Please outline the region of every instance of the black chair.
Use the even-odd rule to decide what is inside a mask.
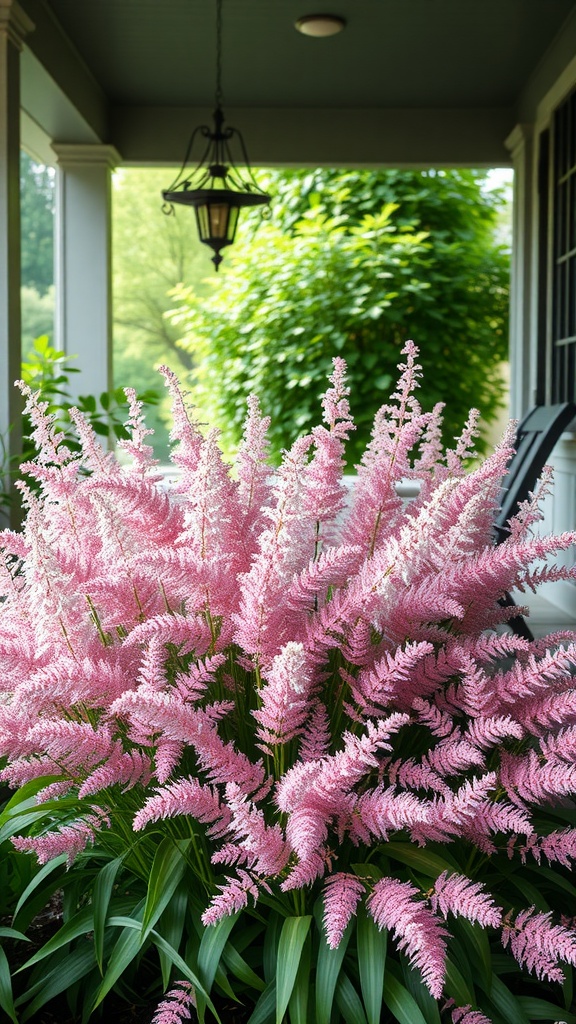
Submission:
[[[519,424],[515,442],[515,452],[509,463],[508,473],[503,482],[500,500],[500,510],[494,524],[497,543],[502,542],[509,534],[508,521],[518,510],[520,504],[534,492],[539,478],[559,438],[576,416],[576,403],[565,403],[549,406],[535,406]],[[520,614],[508,620],[508,624],[515,634],[530,640],[535,639],[525,620]],[[515,603],[510,594],[506,594],[500,602],[503,607],[514,607]]]

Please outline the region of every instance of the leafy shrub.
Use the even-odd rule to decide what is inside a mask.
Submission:
[[[127,412],[124,390],[119,388],[96,395],[80,395],[74,403],[69,392],[69,375],[80,371],[70,364],[70,356],[54,348],[46,334],[34,339],[32,348],[22,366],[22,381],[37,393],[39,400],[47,403],[46,411],[54,418],[54,426],[72,452],[79,452],[81,447],[68,414],[73,406],[78,408],[94,431],[102,439],[104,444],[121,439],[126,439],[128,435],[123,420]],[[11,497],[9,487],[10,478],[19,477],[21,463],[26,463],[35,456],[36,449],[32,436],[33,428],[29,417],[25,414],[23,422],[23,436],[22,455],[9,466],[6,454],[7,447],[0,436],[0,485],[0,508],[10,505]],[[151,406],[158,402],[158,394],[153,389],[140,394],[141,401]],[[31,480],[31,486],[35,488],[35,482]]]
[[[479,408],[486,423],[492,422],[503,402],[502,362],[507,359],[509,251],[495,237],[498,203],[483,191],[481,177],[473,172],[318,172],[277,172],[270,187],[278,192],[273,222],[230,250],[218,288],[208,297],[199,296],[193,288],[177,288],[174,322],[181,330],[182,344],[195,358],[193,398],[208,420],[221,425],[224,446],[235,451],[240,442],[246,397],[251,391],[260,395],[265,412],[272,414],[270,437],[275,460],[296,434],[312,430],[318,401],[335,352],[345,357],[352,386],[354,416],[359,429],[346,448],[350,468],[361,458],[364,437],[395,378],[397,361],[404,341],[413,331],[429,370],[422,386],[421,404],[429,411],[439,400],[447,403],[443,431],[444,443],[451,444],[462,428],[471,405]]]

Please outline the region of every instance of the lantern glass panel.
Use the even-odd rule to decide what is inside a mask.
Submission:
[[[227,203],[220,202],[218,203],[210,203],[207,208],[210,225],[209,236],[214,239],[219,239],[231,241],[229,233],[229,222],[230,208]]]

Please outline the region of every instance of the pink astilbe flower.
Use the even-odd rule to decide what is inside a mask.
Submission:
[[[248,412],[243,435],[236,462],[238,473],[238,500],[244,515],[242,535],[257,538],[259,530],[264,528],[263,508],[267,506],[271,497],[269,480],[270,468],[266,461],[269,447],[269,443],[266,435],[270,422],[270,417],[262,416],[258,396],[250,395],[247,400]]]
[[[180,815],[189,815],[199,821],[210,824],[209,834],[218,835],[227,830],[231,817],[231,813],[226,805],[222,805],[218,792],[214,788],[201,785],[195,778],[178,780],[163,787],[150,797],[134,818],[133,827],[136,832],[143,829],[148,823]]]
[[[576,577],[565,554],[576,541],[576,532],[548,538],[537,531],[550,474],[512,520],[505,540],[496,546],[493,525],[513,444],[513,426],[489,458],[469,469],[477,418],[474,412],[451,452],[440,444],[442,407],[424,413],[415,397],[421,373],[414,343],[402,348],[399,386],[375,417],[373,432],[352,487],[344,487],[345,445],[352,427],[343,360],[337,357],[322,405],[323,422],[288,447],[277,470],[267,465],[267,419],[253,396],[235,469],[225,464],[215,429],[203,431],[172,371],[161,369],[173,401],[175,486],[159,482],[139,402],[129,388],[127,467],[102,449],[87,419],[72,411],[81,452],[71,453],[47,407],[30,389],[23,388],[39,452],[26,468],[34,485],[20,484],[26,517],[21,532],[0,532],[0,779],[15,787],[32,781],[53,831],[15,838],[17,849],[33,851],[43,863],[64,851],[70,858],[111,829],[118,848],[128,831],[143,864],[155,853],[157,836],[195,836],[186,848],[187,871],[198,880],[205,926],[261,900],[257,917],[273,906],[311,915],[322,892],[327,943],[335,949],[362,902],[379,927],[388,927],[436,999],[442,993],[447,930],[455,913],[487,929],[501,926],[501,911],[482,879],[496,876],[500,858],[570,867],[576,859],[576,828],[543,829],[538,809],[576,795],[576,634],[562,632],[534,642],[513,635],[504,625],[518,610],[501,607],[503,594]],[[574,932],[534,910],[515,905],[504,921],[504,940],[523,966],[541,978],[560,979],[559,961],[576,962]],[[184,984],[162,1010],[161,1024],[188,1013],[188,988]],[[414,848],[449,843],[453,870],[434,875],[434,851]],[[486,1024],[480,1011],[465,1006],[452,1010],[453,1024]],[[401,495],[406,480],[419,492],[410,502]]]
[[[271,666],[266,675],[267,684],[261,690],[261,708],[252,712],[259,725],[257,735],[266,748],[279,744],[285,744],[301,732],[309,710],[309,699],[310,679],[303,645],[290,642],[284,646],[281,652],[274,658]]]
[[[348,923],[355,913],[359,902],[365,893],[365,883],[355,875],[343,872],[337,872],[329,877],[324,887],[324,914],[323,919],[328,945],[332,950],[338,947]]]
[[[196,422],[192,418],[183,393],[175,374],[167,366],[161,365],[158,370],[163,376],[172,401],[172,416],[173,424],[170,437],[177,444],[171,454],[171,458],[175,465],[181,469],[183,478],[179,488],[184,492],[188,484],[188,473],[197,469],[202,440],[202,436]]]
[[[319,530],[317,545],[326,538],[321,529],[321,524],[334,522],[346,501],[346,488],[342,478],[345,448],[344,443],[355,426],[350,415],[348,397],[350,390],[345,384],[346,376],[346,363],[338,357],[333,360],[333,373],[329,378],[331,385],[322,399],[323,418],[328,427],[316,426],[312,432],[315,449],[313,456],[303,475],[303,504],[308,516],[318,524]]]
[[[242,588],[239,611],[235,617],[237,622],[236,641],[247,653],[255,655],[265,663],[278,653],[285,639],[294,639],[294,626],[299,620],[286,601],[287,587],[295,574],[300,572],[314,555],[315,529],[312,524],[300,521],[300,513],[303,485],[302,479],[312,441],[312,437],[308,436],[298,440],[285,455],[276,476],[273,491],[275,504],[269,510],[270,526],[262,532],[259,541],[259,550],[254,558],[249,572],[242,576]]]
[[[218,922],[222,917],[230,915],[246,907],[251,896],[255,903],[259,895],[259,889],[252,876],[246,870],[238,869],[238,878],[231,878],[227,885],[217,887],[221,890],[213,899],[209,907],[202,916],[202,924],[209,925]]]
[[[408,722],[408,715],[394,714],[375,725],[369,722],[362,737],[345,734],[343,750],[317,764],[316,778],[308,788],[300,790],[298,803],[290,805],[290,796],[294,791],[293,783],[288,791],[280,783],[276,796],[279,808],[291,811],[286,828],[286,836],[299,861],[282,885],[282,890],[289,890],[311,882],[324,873],[329,857],[325,844],[330,823],[334,823],[341,841],[344,834],[351,829],[351,817],[356,801],[354,787],[374,768],[378,768],[380,751],[390,750],[389,738]],[[314,762],[307,762],[301,768],[307,778]]]
[[[267,825],[262,811],[249,801],[235,783],[226,785],[225,802],[230,814],[227,831],[232,841],[232,856],[230,856],[230,849],[226,847],[223,857],[220,851],[213,855],[213,863],[245,863],[253,873],[263,877],[280,875],[288,860],[290,851],[279,825]]]
[[[328,754],[331,739],[330,726],[327,710],[324,704],[318,699],[312,702],[308,726],[301,738],[299,755],[303,763],[320,760]]]
[[[445,871],[438,876],[434,885],[434,890],[430,898],[430,903],[434,911],[439,910],[445,918],[449,913],[466,917],[470,921],[480,923],[483,927],[490,926],[498,927],[502,920],[502,910],[495,905],[493,900],[485,891],[483,886],[462,875]]]
[[[69,825],[61,827],[56,831],[33,837],[12,837],[12,843],[17,850],[24,852],[34,852],[40,864],[44,864],[63,853],[67,854],[68,867],[72,864],[76,856],[88,846],[95,842],[97,834],[103,826],[110,824],[109,818],[100,812],[85,816]]]
[[[118,743],[114,748],[104,764],[92,771],[79,788],[78,794],[80,798],[93,795],[101,790],[113,785],[120,785],[125,792],[138,784],[147,785],[152,775],[152,770],[149,757],[145,752],[137,750],[124,752]]]
[[[433,997],[440,998],[444,983],[447,932],[437,918],[420,897],[419,890],[409,882],[401,882],[392,878],[383,878],[375,884],[373,892],[367,899],[367,908],[379,928],[388,928],[393,934],[399,949],[406,953],[411,965],[418,968]]]
[[[119,446],[131,455],[133,471],[142,475],[159,462],[153,458],[153,448],[146,443],[146,437],[153,435],[153,431],[146,427],[144,417],[142,413],[142,403],[138,399],[135,389],[125,387],[124,391],[129,403],[129,418],[125,426],[130,430],[130,439],[119,441]]]
[[[191,1018],[191,1011],[196,1005],[196,999],[194,990],[190,982],[179,980],[167,994],[165,998],[158,1004],[151,1024],[179,1024],[183,1021]]]
[[[541,980],[545,978],[551,981],[563,982],[564,972],[557,962],[561,961],[576,965],[576,932],[561,925],[552,923],[552,913],[537,912],[534,906],[519,913],[514,920],[506,920],[502,932],[502,942],[504,947],[508,947],[517,961],[531,973],[535,974]]]
[[[538,846],[533,848],[533,852],[540,863],[540,853],[544,854],[550,863],[557,861],[567,867],[571,867],[571,861],[576,860],[576,829],[572,828],[566,828],[566,829],[555,831],[540,839]]]
[[[473,1010],[469,1004],[463,1007],[457,1007],[452,1010],[452,1018],[453,1024],[492,1024],[489,1018],[485,1016],[481,1011]]]

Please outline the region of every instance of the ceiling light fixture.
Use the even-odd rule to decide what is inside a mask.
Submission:
[[[346,24],[345,19],[339,16],[330,14],[314,14],[301,17],[296,21],[295,26],[300,33],[315,37],[328,37],[339,33],[345,28]]]
[[[189,141],[183,164],[175,180],[169,188],[162,191],[165,213],[174,213],[174,203],[195,207],[200,240],[214,250],[213,262],[217,271],[223,258],[220,252],[224,247],[233,243],[240,210],[242,208],[269,204],[271,197],[258,186],[251,169],[242,135],[236,128],[224,127],[224,116],[222,110],[221,60],[222,38],[222,0],[216,0],[216,77],[214,121],[213,129],[206,125],[197,126]],[[188,166],[197,136],[207,140],[204,152],[198,164],[191,170]],[[234,139],[243,165],[242,171],[236,166],[231,149]]]

